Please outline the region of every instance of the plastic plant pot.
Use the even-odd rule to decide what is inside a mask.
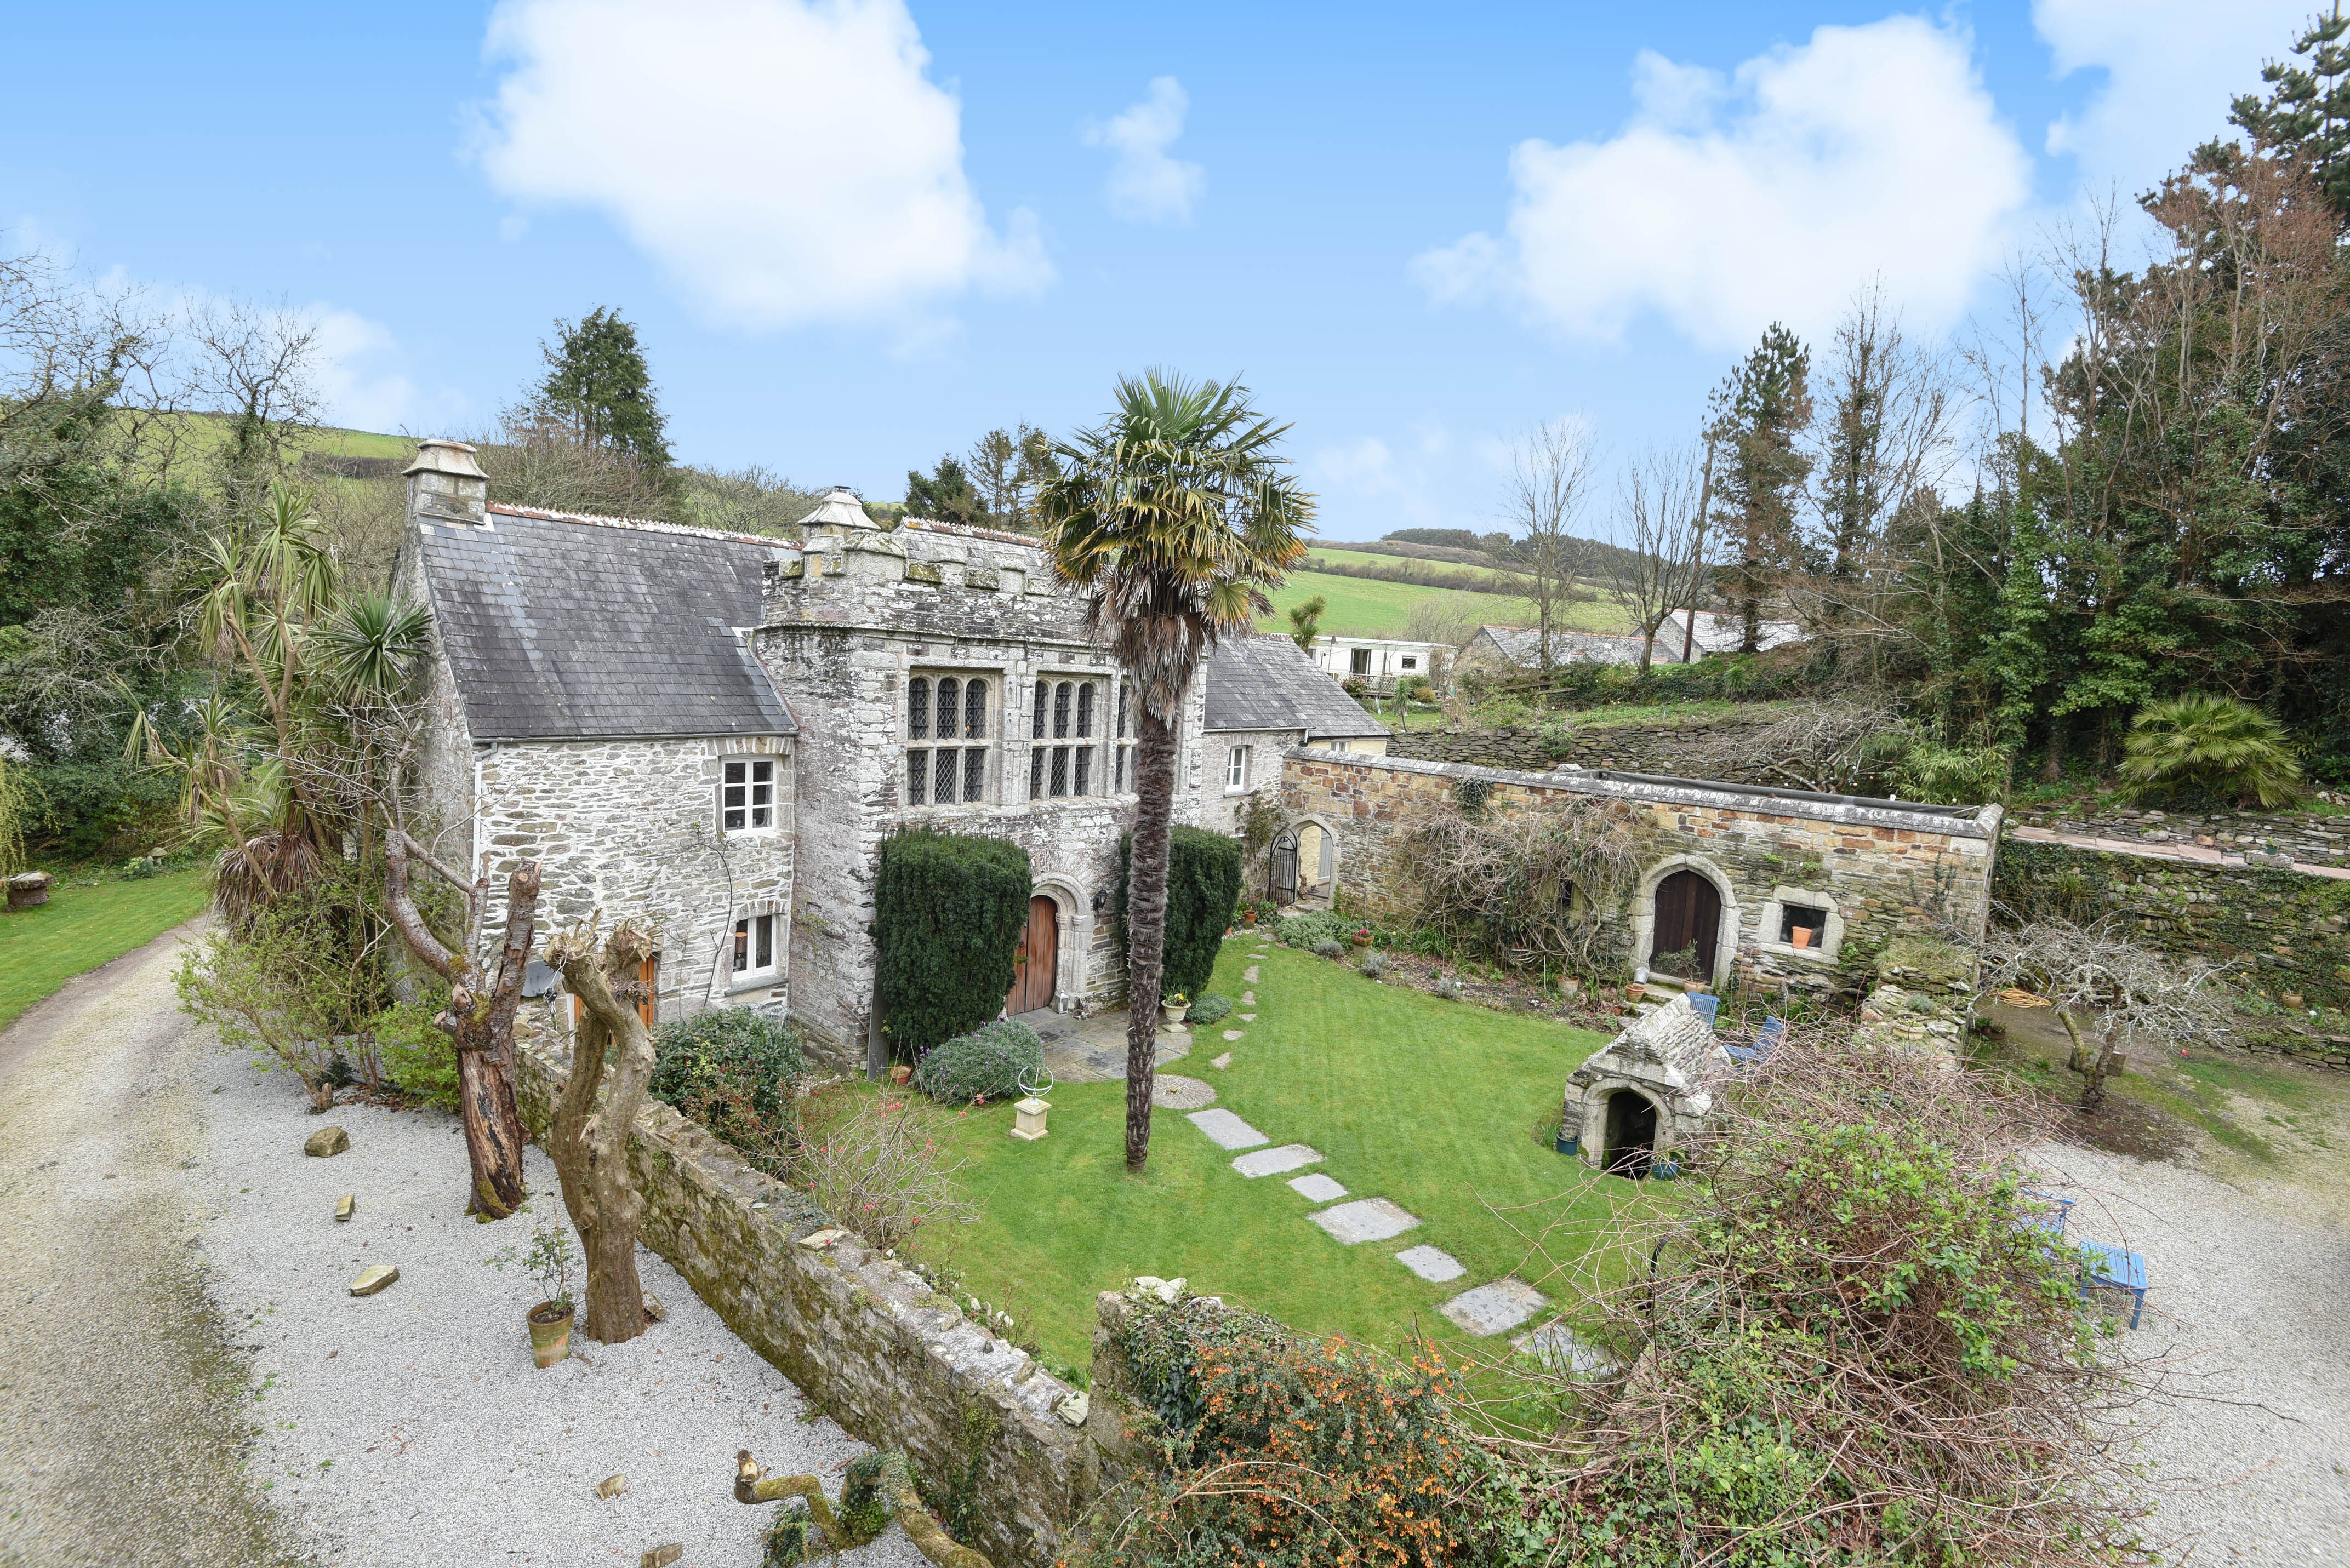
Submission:
[[[569,1340],[575,1319],[575,1309],[572,1305],[546,1302],[533,1308],[528,1314],[528,1324],[536,1367],[546,1369],[570,1355]]]

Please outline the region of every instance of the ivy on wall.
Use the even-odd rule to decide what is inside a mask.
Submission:
[[[891,836],[881,845],[876,884],[877,987],[893,1056],[910,1059],[997,1016],[1014,981],[1014,952],[1028,916],[1034,875],[1026,851],[1004,840],[918,830]]]

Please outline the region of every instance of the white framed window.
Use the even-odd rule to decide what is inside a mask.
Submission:
[[[992,738],[989,719],[993,698],[993,684],[986,676],[916,675],[907,682],[905,803],[908,807],[979,803],[985,798]]]
[[[1252,748],[1243,745],[1232,748],[1229,757],[1225,788],[1227,794],[1241,794],[1246,791]]]
[[[1368,674],[1370,670],[1371,649],[1365,648],[1359,648],[1350,650],[1350,673],[1357,675]]]
[[[1103,714],[1103,683],[1096,680],[1047,677],[1035,681],[1031,729],[1030,800],[1089,795],[1097,793],[1097,754],[1099,748],[1098,731]]]
[[[757,914],[738,919],[733,930],[732,977],[735,984],[750,983],[774,975],[777,971],[781,949],[781,916],[775,914]]]
[[[765,757],[726,758],[723,763],[721,807],[723,831],[730,834],[774,831],[777,825],[775,803],[775,760]]]
[[[1131,681],[1121,680],[1118,684],[1116,706],[1116,734],[1113,742],[1114,794],[1127,794],[1136,789],[1133,763],[1134,743],[1131,738],[1136,730],[1129,714]]]
[[[1418,664],[1418,657],[1411,655],[1401,656],[1400,665],[1402,670],[1409,671],[1417,670]]]

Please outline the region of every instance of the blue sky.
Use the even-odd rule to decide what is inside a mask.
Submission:
[[[1772,316],[1818,338],[1857,283],[1879,275],[1915,334],[1950,342],[1990,300],[1991,276],[2097,192],[2140,190],[2223,121],[2226,99],[2286,48],[2311,0],[2051,0],[1918,11],[1852,4],[1128,6],[775,0],[529,0],[511,5],[15,7],[9,91],[0,99],[0,223],[11,239],[169,296],[228,295],[317,313],[334,353],[326,386],[345,421],[422,433],[481,431],[532,375],[551,320],[609,303],[639,323],[682,458],[899,495],[905,469],[1020,418],[1058,431],[1099,413],[1115,375],[1155,364],[1247,380],[1283,418],[1331,538],[1368,537],[1406,524],[1494,525],[1497,442],[1534,421],[1579,413],[1615,457],[1693,431],[1706,391]]]

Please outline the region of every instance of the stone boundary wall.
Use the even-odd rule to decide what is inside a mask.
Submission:
[[[2071,846],[2011,841],[2002,849],[1994,877],[1994,895],[2001,904],[2026,918],[2050,912],[2080,920],[2116,916],[2137,940],[2159,950],[2229,963],[2238,982],[2273,996],[2295,991],[2313,1005],[2350,1006],[2350,882],[2262,866],[2225,867],[2077,848]],[[2350,1067],[2350,1036],[2279,1032],[2250,1041],[2252,1048],[2334,1066]]]
[[[807,1244],[832,1225],[805,1195],[755,1170],[713,1137],[665,1105],[650,1104],[630,1143],[630,1168],[646,1199],[641,1240],[675,1267],[731,1328],[852,1435],[880,1449],[903,1449],[925,1477],[959,1477],[973,1457],[963,1412],[982,1409],[992,1429],[977,1448],[976,1488],[986,1529],[978,1546],[998,1564],[1050,1563],[1102,1483],[1102,1463],[1091,1434],[1065,1421],[1060,1407],[1077,1393],[1016,1347],[982,1329],[910,1270],[846,1232],[828,1245]],[[568,1069],[568,1056],[536,1041],[517,1044],[516,1090],[526,1126],[542,1139]]]
[[[1683,723],[1608,725],[1572,730],[1564,747],[1536,729],[1519,725],[1475,731],[1398,731],[1389,743],[1388,754],[1433,762],[1454,763],[1540,773],[1562,764],[1689,777],[1695,765],[1686,761],[1695,745],[1738,738],[1765,729],[1774,719],[1728,718]],[[1783,786],[1786,781],[1741,768],[1727,770],[1723,783]]]
[[[2350,868],[2350,817],[2324,817],[2303,813],[2213,812],[2184,813],[2078,803],[2018,807],[2012,822],[2068,836],[2136,842],[2152,849],[2192,846],[2242,857],[2249,864],[2285,867],[2293,862]]]

